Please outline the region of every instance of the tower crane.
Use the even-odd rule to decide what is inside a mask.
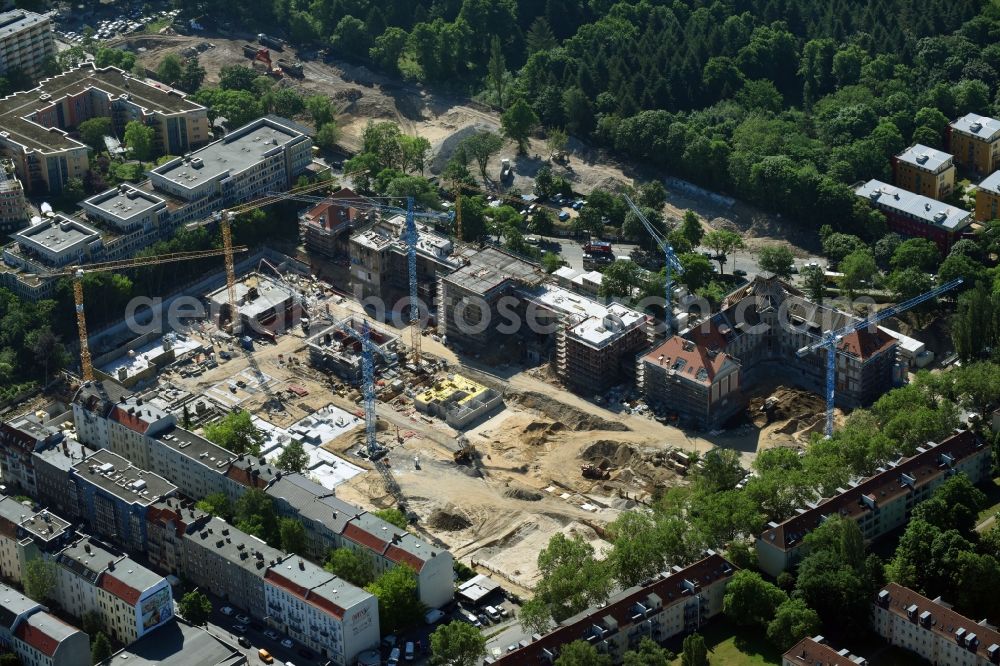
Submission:
[[[624,199],[657,245],[664,252],[665,266],[665,310],[664,317],[667,335],[671,330],[673,312],[672,307],[672,289],[673,285],[672,273],[682,274],[684,269],[672,247],[665,237],[653,226],[634,202],[627,194],[623,194]]]
[[[796,353],[800,358],[820,349],[826,349],[826,416],[825,435],[828,439],[832,436],[835,404],[836,366],[837,345],[846,335],[874,326],[884,320],[940,295],[962,284],[962,278],[956,278],[925,293],[883,310],[839,329],[827,332],[817,341],[799,349]]]
[[[89,345],[84,306],[83,277],[87,274],[115,271],[125,269],[157,265],[219,256],[225,254],[229,257],[233,253],[246,251],[247,247],[239,246],[226,249],[215,249],[174,253],[153,257],[148,257],[70,266],[64,270],[45,274],[44,277],[70,277],[72,281],[80,348],[81,372],[82,379],[86,382],[95,379]]]

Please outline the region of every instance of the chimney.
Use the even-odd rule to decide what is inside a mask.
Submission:
[[[300,558],[298,563],[299,567],[299,569],[304,571],[305,567],[304,566],[304,560],[303,560]]]
[[[110,571],[114,571],[114,569],[115,565],[114,560],[109,560],[107,569]]]

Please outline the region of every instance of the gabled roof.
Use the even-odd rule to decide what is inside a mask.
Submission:
[[[686,380],[710,386],[718,375],[739,367],[739,363],[723,351],[717,351],[718,347],[699,344],[674,335],[658,347],[649,352],[642,359],[647,364],[666,368]]]
[[[141,590],[137,590],[115,577],[114,573],[107,571],[99,580],[99,587],[124,601],[128,604],[134,606],[138,601],[141,594]]]

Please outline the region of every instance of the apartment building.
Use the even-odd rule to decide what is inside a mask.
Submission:
[[[369,593],[301,558],[291,557],[268,569],[264,577],[268,624],[300,644],[340,666],[350,666],[361,652],[377,647],[380,637],[377,599]]]
[[[975,210],[975,217],[976,221],[983,222],[995,219],[1000,219],[1000,171],[995,171],[982,181],[979,184],[976,189]]]
[[[384,307],[388,314],[398,310],[405,321],[409,321],[409,283],[408,244],[406,240],[406,222],[404,215],[394,215],[353,234],[349,241],[351,288],[358,299],[379,299],[377,307]],[[438,293],[437,282],[440,277],[459,269],[470,250],[457,251],[451,238],[436,231],[428,225],[416,223],[417,238],[415,248],[415,271],[418,297],[425,308],[436,309]]]
[[[0,13],[0,76],[14,70],[18,70],[32,79],[39,79],[44,73],[46,61],[56,56],[56,50],[51,21],[48,16],[21,9],[17,9]]]
[[[229,206],[259,198],[265,194],[286,191],[308,167],[312,159],[312,143],[308,129],[286,119],[275,116],[268,116],[256,120],[197,150],[162,164],[149,172],[149,184],[159,196],[174,199],[175,208],[171,212],[171,221],[175,226],[204,218]]]
[[[958,431],[940,443],[929,442],[909,458],[903,458],[882,468],[873,476],[851,484],[833,497],[810,504],[780,524],[771,522],[755,543],[760,569],[773,577],[791,568],[804,556],[804,538],[828,517],[836,515],[857,522],[867,542],[872,541],[889,532],[905,525],[914,506],[925,499],[951,475],[963,473],[975,484],[988,477],[991,465],[991,447],[970,431]]]
[[[854,656],[847,649],[836,650],[828,644],[823,636],[804,638],[782,655],[782,666],[867,666],[868,661],[862,657]]]
[[[36,483],[36,494],[32,496],[42,505],[63,516],[77,516],[80,506],[76,485],[67,482],[73,466],[93,453],[72,437],[65,437],[57,445],[37,451],[32,454],[34,472]]]
[[[955,163],[970,171],[982,175],[990,174],[1000,167],[1000,121],[973,113],[969,113],[949,124],[946,130],[946,148],[954,157]]]
[[[339,255],[347,254],[349,250],[348,243],[351,230],[368,218],[363,211],[351,205],[352,201],[360,201],[361,197],[349,188],[342,188],[309,210],[300,218],[300,229],[302,238],[309,252],[332,258]]]
[[[825,350],[799,356],[798,351],[830,330],[835,330],[859,320],[849,314],[809,302],[801,291],[770,274],[763,273],[725,298],[720,310],[640,358],[638,382],[647,400],[661,406],[698,427],[717,427],[746,405],[748,387],[777,378],[816,393],[825,393],[826,371]],[[860,330],[844,337],[838,344],[836,379],[836,400],[849,409],[871,403],[892,386],[898,340],[881,328]]]
[[[518,648],[498,657],[487,657],[483,663],[501,665],[554,664],[563,646],[579,640],[586,641],[617,664],[622,663],[626,651],[637,648],[644,637],[661,643],[674,636],[695,632],[707,621],[721,613],[726,587],[736,568],[719,554],[709,551],[707,557],[685,568],[676,567],[660,574],[650,581],[615,594],[605,603],[569,618],[544,635],[535,634],[529,642],[522,641]]]
[[[5,585],[0,585],[0,645],[17,656],[23,666],[90,666],[90,642],[87,634],[67,624],[50,613],[46,607]]]
[[[136,78],[115,67],[98,68],[90,62],[42,81],[32,90],[16,93],[0,100],[0,154],[12,160],[17,174],[28,192],[36,194],[59,193],[71,178],[82,178],[89,168],[88,147],[74,136],[80,122],[97,117],[110,117],[115,136],[121,136],[127,123],[131,121],[141,122],[155,129],[156,149],[167,154],[181,154],[212,139],[206,108],[186,98],[184,94],[155,81]]]
[[[146,518],[149,507],[158,500],[176,494],[177,488],[162,477],[135,466],[126,459],[109,450],[99,450],[73,466],[67,481],[75,486],[80,508],[78,514],[88,522],[92,533],[99,537],[119,544],[132,552],[142,552],[146,550],[147,542]]]
[[[855,188],[855,194],[866,201],[885,215],[889,228],[905,236],[926,238],[935,242],[945,255],[950,248],[968,229],[973,220],[973,214],[965,210],[943,203],[932,198],[903,189],[873,179]]]
[[[410,533],[386,522],[374,515],[338,498],[329,490],[299,474],[284,474],[268,487],[266,492],[274,499],[276,509],[281,516],[295,518],[301,521],[309,538],[310,552],[316,559],[323,559],[331,548],[349,548],[370,557],[377,574],[399,565],[409,566],[416,572],[420,601],[430,608],[442,607],[454,598],[454,586],[452,572],[454,560],[450,552],[432,545]]]
[[[291,556],[269,546],[265,542],[230,525],[220,518],[214,517],[184,533],[181,539],[183,556],[180,562],[180,568],[174,571],[196,585],[211,592],[228,603],[246,611],[254,618],[263,619],[269,614],[265,599],[265,575],[269,567],[278,566]]]
[[[105,236],[96,229],[79,220],[59,214],[50,214],[37,223],[12,234],[13,242],[4,247],[0,267],[0,285],[29,300],[48,298],[53,295],[59,276],[71,264],[91,263],[105,258]]]
[[[953,666],[986,666],[1000,663],[1000,632],[985,621],[977,622],[960,614],[939,598],[931,600],[910,589],[894,583],[889,583],[875,595],[873,606],[872,627],[876,633],[893,645],[910,651],[931,663]]]
[[[32,507],[5,495],[0,500],[0,575],[5,580],[21,584],[29,561],[42,557],[51,558],[75,538],[75,530],[69,522],[49,510],[35,511]]]
[[[720,349],[707,347],[675,335],[642,356],[639,361],[638,380],[647,401],[669,405],[669,409],[680,418],[700,429],[715,429],[741,410],[746,402],[741,390],[739,361]]]
[[[186,534],[197,529],[211,519],[210,515],[198,509],[193,500],[174,497],[160,500],[154,503],[147,512],[147,545],[146,556],[151,566],[159,570],[173,573],[180,572],[184,562],[184,538]]]
[[[101,666],[246,666],[248,660],[244,651],[235,645],[215,636],[205,629],[192,626],[180,619],[127,646],[102,663]]]
[[[97,613],[110,638],[127,645],[174,619],[172,590],[166,579],[93,538],[85,536],[59,553],[55,559],[56,582],[53,593],[54,600],[67,613],[79,619],[88,613]]]
[[[954,188],[956,170],[952,155],[921,144],[915,144],[892,159],[894,184],[914,193],[938,200],[948,197]]]
[[[44,424],[34,414],[28,414],[0,423],[0,473],[8,490],[17,489],[32,497],[37,497],[37,486],[33,454],[56,445],[63,439],[63,435],[57,428]]]
[[[8,160],[0,160],[0,232],[9,233],[15,231],[26,224],[29,214],[29,209],[26,202],[23,186],[15,173],[13,163]]]

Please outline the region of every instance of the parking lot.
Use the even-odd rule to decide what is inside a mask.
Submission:
[[[93,39],[100,41],[107,41],[118,37],[147,31],[149,24],[171,23],[180,11],[175,9],[166,9],[144,12],[141,7],[137,6],[120,13],[110,13],[104,19],[90,12],[60,16],[57,15],[55,33],[64,41],[70,44],[81,44],[84,39],[85,26],[93,31]]]

